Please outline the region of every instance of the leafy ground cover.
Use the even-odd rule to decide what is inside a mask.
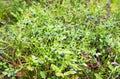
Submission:
[[[24,6],[20,7],[14,8],[16,11],[10,9],[10,14],[13,19],[10,23],[0,27],[0,77],[4,79],[6,77],[13,79],[70,79],[119,79],[120,77],[120,34],[120,13],[119,9],[115,7],[115,2],[113,6],[118,10],[117,12],[113,11],[109,14],[107,1],[101,2],[93,1],[89,2],[80,0],[71,1],[73,0],[62,1],[64,0],[56,1],[49,0],[44,2],[44,0],[39,2],[31,1],[29,5],[25,2],[20,3]],[[0,16],[4,17],[8,14]],[[1,21],[5,19],[2,17]]]

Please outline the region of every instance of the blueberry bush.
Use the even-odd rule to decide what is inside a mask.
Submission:
[[[12,23],[8,23],[0,27],[0,78],[20,79],[119,79],[120,77],[120,57],[119,59],[120,53],[120,14],[119,7],[117,7],[117,12],[111,9],[110,17],[108,14],[108,4],[107,0],[103,0],[104,4],[102,1],[98,2],[93,0],[89,2],[90,1],[78,0],[39,0],[28,0],[24,1],[22,3],[23,7],[17,7],[16,11],[10,11]],[[114,6],[118,4],[114,0]],[[18,0],[19,2],[23,0]],[[28,7],[28,2],[30,2]]]

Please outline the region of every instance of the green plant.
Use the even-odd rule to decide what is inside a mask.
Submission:
[[[110,16],[112,17],[107,18],[106,4],[97,3],[99,4],[95,6],[94,2],[92,2],[88,5],[89,4],[82,4],[78,1],[65,1],[61,4],[58,4],[57,1],[48,4],[43,0],[43,4],[34,2],[27,8],[21,9],[23,8],[18,8],[18,12],[15,13],[13,12],[10,13],[16,18],[17,22],[11,25],[7,25],[3,27],[2,27],[0,31],[2,35],[0,38],[0,49],[4,52],[1,57],[5,60],[1,60],[1,64],[0,66],[3,66],[3,68],[0,67],[0,70],[2,70],[3,76],[8,75],[8,77],[13,77],[17,76],[24,79],[28,78],[29,79],[37,78],[37,79],[41,78],[46,79],[44,78],[51,79],[66,79],[73,78],[71,79],[79,78],[98,79],[115,78],[119,77],[120,73],[119,62],[120,43],[119,40],[120,35],[119,30],[119,26],[116,21],[114,17],[116,16],[112,15]],[[114,64],[111,63],[116,62],[117,64],[118,65]]]

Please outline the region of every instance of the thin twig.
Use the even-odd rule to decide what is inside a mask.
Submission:
[[[108,19],[110,17],[111,7],[111,0],[108,0]]]
[[[116,62],[117,56],[117,54],[114,59],[114,62]]]
[[[112,73],[110,73],[108,78],[106,79],[110,79],[112,75]]]
[[[8,48],[9,46],[4,47],[6,48],[0,48],[0,50],[4,50]]]
[[[87,78],[88,79],[90,79],[88,75],[85,71],[83,71]]]
[[[114,59],[113,63],[118,65],[119,66],[115,67],[114,71],[116,71],[116,69],[120,67],[120,65],[116,62],[117,58],[117,54]],[[110,79],[112,75],[112,73],[110,73],[108,78],[106,79]]]

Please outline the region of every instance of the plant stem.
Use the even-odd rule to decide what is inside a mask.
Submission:
[[[108,17],[107,15],[108,19],[110,17],[111,7],[111,0],[108,0],[108,15],[107,13]]]

